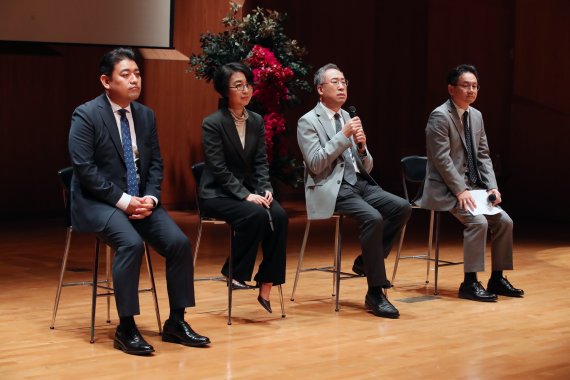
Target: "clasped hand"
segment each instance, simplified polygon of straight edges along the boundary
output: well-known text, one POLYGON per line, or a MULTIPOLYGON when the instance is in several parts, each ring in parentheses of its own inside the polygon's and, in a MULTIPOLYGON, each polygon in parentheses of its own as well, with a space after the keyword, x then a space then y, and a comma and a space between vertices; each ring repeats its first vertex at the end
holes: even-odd
POLYGON ((271 202, 272 204, 273 198, 272 194, 270 191, 266 191, 264 196, 259 195, 251 193, 245 199, 250 202, 255 203, 262 206, 266 208, 270 208, 271 202))
POLYGON ((132 196, 129 204, 126 211, 127 215, 129 215, 129 219, 136 219, 138 220, 143 219, 151 215, 153 210, 155 206, 154 201, 150 197, 146 197, 142 198, 140 197, 132 196))

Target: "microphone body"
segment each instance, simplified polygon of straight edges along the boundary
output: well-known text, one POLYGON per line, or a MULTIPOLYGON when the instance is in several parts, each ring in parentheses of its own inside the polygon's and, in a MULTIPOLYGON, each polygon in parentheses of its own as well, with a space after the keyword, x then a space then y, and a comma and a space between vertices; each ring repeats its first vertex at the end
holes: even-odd
MULTIPOLYGON (((348 109, 349 114, 350 118, 353 118, 357 116, 357 112, 355 107, 353 106, 349 106, 348 109)), ((359 150, 363 149, 362 143, 357 143, 357 146, 359 150)))
POLYGON ((497 200, 497 198, 495 194, 490 194, 488 197, 489 204, 490 202, 491 204, 497 200))

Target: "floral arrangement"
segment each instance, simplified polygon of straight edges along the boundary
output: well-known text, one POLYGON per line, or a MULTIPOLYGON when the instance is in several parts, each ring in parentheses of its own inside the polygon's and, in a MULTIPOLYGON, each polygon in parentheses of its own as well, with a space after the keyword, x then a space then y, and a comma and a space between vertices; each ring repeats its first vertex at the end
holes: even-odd
POLYGON ((229 62, 244 62, 253 70, 255 87, 249 108, 263 115, 266 131, 266 143, 271 175, 295 187, 301 183, 300 167, 288 149, 286 142, 286 125, 283 113, 284 107, 299 104, 299 92, 310 92, 311 88, 308 82, 302 78, 308 74, 310 67, 304 63, 302 59, 306 52, 298 43, 285 35, 283 25, 286 15, 272 10, 266 10, 259 7, 242 18, 237 15, 241 6, 230 1, 230 12, 222 21, 226 30, 217 34, 206 32, 200 38, 202 54, 191 54, 189 71, 194 73, 197 78, 212 81, 216 69, 229 62))

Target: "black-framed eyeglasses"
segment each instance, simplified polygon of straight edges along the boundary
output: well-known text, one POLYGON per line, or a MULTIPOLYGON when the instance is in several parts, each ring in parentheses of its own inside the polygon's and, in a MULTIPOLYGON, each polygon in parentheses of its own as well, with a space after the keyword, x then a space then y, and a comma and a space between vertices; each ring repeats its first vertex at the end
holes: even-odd
POLYGON ((467 91, 471 90, 475 91, 479 91, 480 89, 480 85, 478 84, 472 84, 464 83, 462 84, 457 84, 454 86, 459 87, 460 87, 467 91))
POLYGON ((329 82, 324 82, 321 84, 331 84, 338 87, 341 83, 344 87, 348 87, 349 83, 349 81, 344 79, 333 79, 329 82))
POLYGON ((245 83, 241 84, 238 84, 234 86, 229 86, 229 88, 232 88, 238 91, 242 92, 245 90, 254 89, 255 85, 251 83, 245 83))

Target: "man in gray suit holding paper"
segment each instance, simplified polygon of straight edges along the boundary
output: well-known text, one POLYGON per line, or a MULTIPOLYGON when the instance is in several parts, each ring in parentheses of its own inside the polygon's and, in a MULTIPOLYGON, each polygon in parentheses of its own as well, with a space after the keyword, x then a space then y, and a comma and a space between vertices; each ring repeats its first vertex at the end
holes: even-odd
POLYGON ((464 236, 464 264, 465 278, 459 289, 459 297, 479 301, 497 301, 497 295, 516 297, 522 297, 525 291, 515 288, 503 275, 503 270, 513 270, 513 250, 512 220, 504 210, 495 215, 472 215, 470 211, 475 208, 475 202, 469 190, 484 189, 489 192, 489 199, 495 207, 502 202, 491 160, 481 112, 470 106, 476 99, 479 89, 479 73, 473 65, 461 65, 451 70, 448 76, 448 91, 450 99, 435 109, 430 115, 426 129, 426 137, 428 164, 423 194, 419 204, 424 208, 440 211, 450 211, 452 215, 465 225, 464 236), (477 272, 483 272, 487 231, 490 226, 492 246, 492 274, 486 289, 477 279, 477 272))
POLYGON ((384 260, 388 255, 395 239, 410 216, 411 208, 407 201, 383 190, 369 174, 373 165, 373 159, 367 148, 365 135, 360 119, 356 116, 351 118, 347 112, 341 109, 347 98, 348 82, 338 67, 333 64, 327 64, 315 72, 314 81, 320 100, 316 107, 299 119, 297 133, 298 141, 305 163, 305 190, 308 218, 312 220, 329 218, 336 212, 356 218, 359 223, 362 255, 357 257, 352 270, 358 274, 367 276, 368 290, 365 299, 365 306, 376 316, 390 318, 399 318, 399 312, 386 298, 382 291, 383 288, 390 288, 390 284, 386 277, 384 260))

